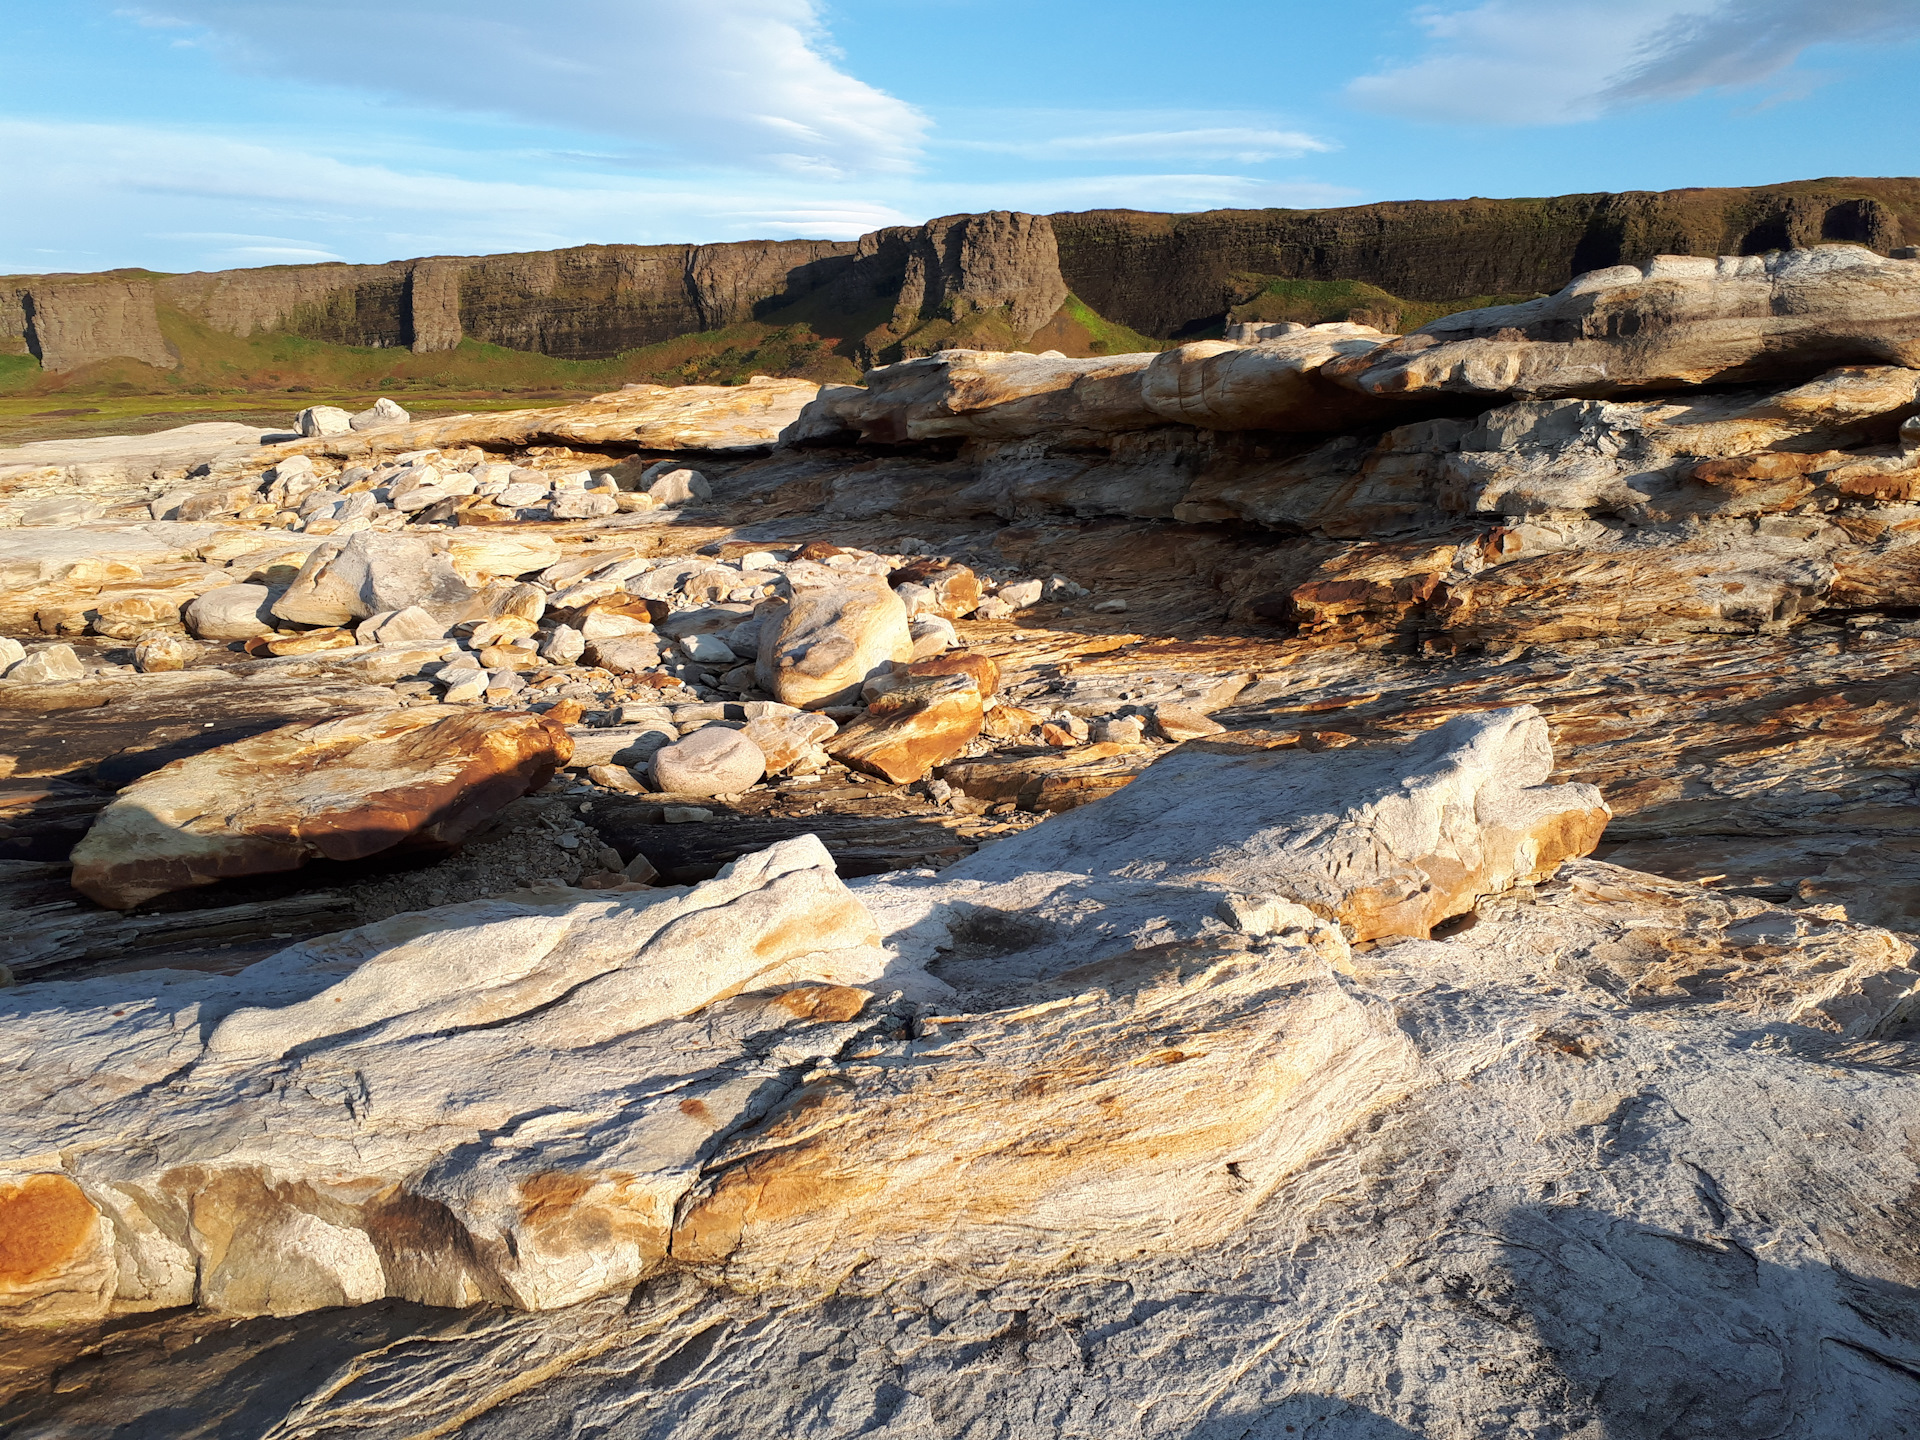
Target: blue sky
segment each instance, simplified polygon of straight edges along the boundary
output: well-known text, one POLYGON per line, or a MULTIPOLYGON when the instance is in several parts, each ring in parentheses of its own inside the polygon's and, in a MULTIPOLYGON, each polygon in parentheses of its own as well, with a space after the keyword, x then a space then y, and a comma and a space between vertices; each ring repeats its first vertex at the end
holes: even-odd
POLYGON ((1753 184, 1813 176, 1920 174, 1910 97, 1920 68, 1920 0, 1263 0, 539 0, 142 0, 0 0, 0 154, 7 155, 0 274, 136 266, 168 270, 544 248, 588 242, 834 237, 963 210, 1343 205, 1378 200, 1753 184))

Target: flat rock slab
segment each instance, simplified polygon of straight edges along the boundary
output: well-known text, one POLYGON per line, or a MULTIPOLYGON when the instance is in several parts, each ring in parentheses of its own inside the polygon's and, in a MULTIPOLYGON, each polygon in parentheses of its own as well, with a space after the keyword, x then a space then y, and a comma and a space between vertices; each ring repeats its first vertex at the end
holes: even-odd
POLYGON ((506 803, 545 784, 570 755, 572 746, 562 723, 520 712, 446 711, 425 707, 354 715, 313 725, 287 726, 171 763, 124 789, 74 850, 73 888, 110 908, 127 909, 161 894, 237 876, 294 870, 315 857, 349 861, 405 845, 433 847, 456 844, 506 803))
POLYGON ((0 755, 12 757, 14 779, 61 777, 114 791, 169 763, 298 721, 309 725, 325 718, 394 707, 391 690, 346 681, 269 673, 241 678, 219 670, 204 669, 155 675, 95 677, 58 685, 0 684, 0 755))

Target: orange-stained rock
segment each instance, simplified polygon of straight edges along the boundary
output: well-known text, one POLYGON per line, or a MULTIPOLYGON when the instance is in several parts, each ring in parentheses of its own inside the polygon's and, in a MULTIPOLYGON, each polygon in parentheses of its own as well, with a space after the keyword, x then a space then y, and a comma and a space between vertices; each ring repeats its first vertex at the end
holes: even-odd
POLYGON ((0 1178, 0 1323, 58 1325, 99 1318, 106 1313, 116 1278, 107 1228, 95 1206, 72 1179, 57 1173, 44 1173, 0 1178))
POLYGON ((956 674, 965 674, 973 677, 983 698, 997 693, 1000 681, 1000 668, 991 657, 979 652, 964 650, 955 650, 911 663, 907 672, 910 677, 921 677, 956 674))
POLYGON ((984 718, 980 692, 971 675, 952 675, 912 679, 875 699, 864 716, 849 723, 827 748, 829 754, 850 768, 885 778, 897 784, 923 779, 932 768, 958 756, 981 731, 984 718))
POLYGON ((922 560, 893 571, 887 579, 892 587, 909 583, 923 586, 933 591, 938 613, 950 620, 957 620, 973 613, 984 597, 978 578, 970 567, 931 560, 922 560))
POLYGON ((237 876, 293 870, 316 858, 354 860, 396 847, 454 845, 511 800, 540 787, 571 757, 572 743, 562 722, 525 713, 417 708, 371 712, 313 724, 288 726, 168 764, 125 789, 100 815, 73 854, 73 887, 102 904, 123 910, 162 894, 237 876))

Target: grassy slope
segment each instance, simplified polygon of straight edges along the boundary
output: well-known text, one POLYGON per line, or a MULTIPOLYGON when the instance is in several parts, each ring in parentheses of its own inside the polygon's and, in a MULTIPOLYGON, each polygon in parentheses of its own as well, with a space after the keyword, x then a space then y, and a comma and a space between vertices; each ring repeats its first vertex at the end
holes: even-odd
POLYGON ((1532 299, 1532 295, 1483 295, 1436 302, 1406 301, 1366 282, 1291 280, 1262 275, 1242 274, 1233 277, 1236 298, 1227 315, 1234 322, 1270 322, 1289 321, 1310 324, 1352 320, 1403 333, 1418 328, 1450 313, 1532 299))
POLYGON ((860 371, 806 325, 751 322, 719 331, 678 337, 603 360, 568 360, 466 340, 454 351, 422 354, 399 349, 345 346, 278 333, 240 337, 215 330, 175 310, 161 308, 161 329, 182 359, 179 368, 166 372, 131 360, 110 360, 62 374, 45 374, 30 356, 0 356, 0 443, 101 433, 141 433, 195 421, 232 420, 263 425, 284 424, 307 405, 332 404, 360 410, 385 393, 420 415, 528 407, 582 398, 629 382, 738 384, 755 374, 795 375, 822 380, 858 381, 860 371))

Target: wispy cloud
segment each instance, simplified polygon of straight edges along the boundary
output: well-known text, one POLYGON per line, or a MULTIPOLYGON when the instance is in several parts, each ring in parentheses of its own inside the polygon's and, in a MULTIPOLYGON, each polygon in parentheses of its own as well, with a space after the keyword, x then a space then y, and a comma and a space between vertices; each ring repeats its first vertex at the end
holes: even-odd
POLYGON ((1427 39, 1424 55, 1351 81, 1347 95, 1366 108, 1425 120, 1496 125, 1562 124, 1583 121, 1648 101, 1679 99, 1711 89, 1749 87, 1773 80, 1815 44, 1907 38, 1920 33, 1920 5, 1913 0, 1565 0, 1549 5, 1530 0, 1489 0, 1470 9, 1422 9, 1414 17, 1427 39))
POLYGON ((1241 127, 1216 127, 1099 134, 1052 135, 1026 140, 958 141, 955 146, 1042 160, 1121 159, 1224 160, 1244 164, 1295 158, 1312 153, 1328 153, 1338 147, 1305 132, 1241 127))
POLYGON ((425 169, 343 160, 324 153, 182 129, 0 120, 0 152, 11 156, 7 185, 16 202, 0 220, 0 271, 30 272, 75 264, 66 257, 96 251, 101 235, 113 236, 122 249, 92 263, 207 268, 345 258, 365 262, 436 253, 477 253, 549 248, 591 242, 662 242, 792 235, 849 238, 881 226, 919 219, 850 187, 805 185, 786 177, 722 174, 667 180, 586 173, 568 174, 564 183, 472 179, 425 169))
POLYGON ((817 0, 465 0, 160 0, 134 14, 142 25, 189 24, 201 28, 235 63, 255 71, 264 64, 290 79, 378 92, 402 103, 493 115, 653 144, 689 163, 717 163, 829 179, 907 172, 919 156, 928 121, 914 107, 847 73, 835 61, 817 0))

